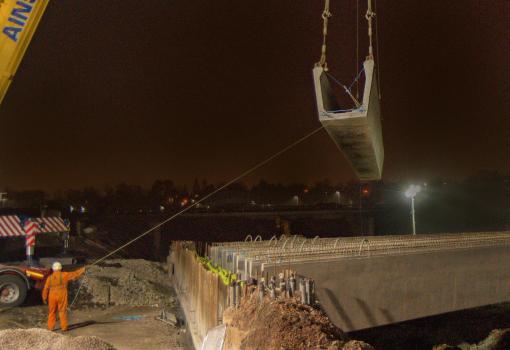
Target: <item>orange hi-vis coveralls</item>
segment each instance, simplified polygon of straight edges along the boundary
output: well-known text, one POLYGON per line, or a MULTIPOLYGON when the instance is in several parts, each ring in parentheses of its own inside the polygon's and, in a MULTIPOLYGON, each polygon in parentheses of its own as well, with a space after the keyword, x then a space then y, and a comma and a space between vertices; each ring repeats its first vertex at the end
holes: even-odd
POLYGON ((85 268, 81 268, 73 272, 54 271, 47 279, 42 293, 42 297, 44 302, 48 301, 49 312, 47 325, 49 330, 53 330, 56 322, 56 312, 58 311, 62 331, 66 331, 68 326, 67 318, 68 294, 67 287, 69 281, 77 279, 85 272, 85 268))

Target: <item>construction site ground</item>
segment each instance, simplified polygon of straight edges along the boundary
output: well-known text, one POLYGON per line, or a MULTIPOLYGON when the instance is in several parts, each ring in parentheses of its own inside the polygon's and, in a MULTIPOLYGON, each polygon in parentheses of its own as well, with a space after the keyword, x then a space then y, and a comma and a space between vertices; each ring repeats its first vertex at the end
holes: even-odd
MULTIPOLYGON (((69 330, 64 335, 72 337, 86 336, 84 344, 88 344, 91 336, 97 337, 119 350, 152 349, 159 350, 189 349, 188 333, 185 327, 184 317, 169 279, 166 264, 140 259, 113 259, 88 268, 86 274, 77 282, 71 283, 69 289, 69 303, 71 304, 79 289, 78 298, 68 314, 69 330), (163 309, 165 313, 164 321, 160 320, 163 309)), ((65 340, 60 337, 51 338, 51 334, 45 334, 33 328, 46 329, 48 307, 42 303, 40 291, 30 290, 25 306, 0 310, 0 350, 2 350, 2 342, 7 335, 2 338, 1 330, 26 329, 25 333, 15 334, 20 338, 45 338, 47 343, 54 342, 53 346, 65 340)), ((27 345, 20 339, 19 343, 9 345, 10 350, 17 346, 22 349, 27 345)), ((47 350, 45 343, 35 345, 34 350, 47 350)), ((93 345, 89 348, 84 346, 85 350, 104 349, 93 345)), ((58 327, 56 333, 61 333, 58 327)))
MULTIPOLYGON (((156 319, 162 311, 158 308, 154 307, 113 306, 108 308, 87 308, 75 310, 69 313, 69 331, 64 334, 71 336, 96 336, 109 343, 119 350, 151 349, 160 350, 189 349, 186 329, 180 323, 173 325, 156 319)), ((0 330, 20 328, 25 329, 46 327, 47 308, 45 305, 35 305, 0 311, 0 330)), ((181 316, 177 309, 171 311, 176 312, 178 320, 181 316)))
MULTIPOLYGON (((510 328, 510 304, 503 304, 447 314, 349 334, 344 338, 333 329, 321 313, 307 307, 302 307, 296 302, 285 304, 266 300, 262 309, 258 303, 246 303, 245 307, 226 315, 225 320, 232 328, 228 331, 227 342, 244 343, 240 348, 255 349, 276 344, 281 348, 299 348, 306 340, 313 343, 312 348, 319 343, 331 349, 352 349, 346 345, 349 339, 362 340, 380 350, 416 349, 431 350, 459 349, 466 350, 498 350, 509 349, 510 332, 494 332, 488 337, 492 330, 510 328)), ((169 279, 165 264, 139 259, 117 259, 107 261, 90 269, 84 281, 80 300, 69 314, 70 330, 65 334, 70 337, 95 336, 119 350, 146 349, 192 349, 189 334, 184 325, 184 317, 169 279), (169 316, 167 323, 157 319, 163 308, 169 316)), ((46 329, 47 306, 41 303, 40 292, 32 291, 25 306, 0 310, 0 350, 3 330, 25 329, 34 338, 40 336, 35 328, 46 329)), ((34 350, 50 349, 46 347, 23 346, 21 341, 19 349, 30 348, 34 350)), ((354 349, 368 347, 360 342, 353 342, 354 349)), ((71 299, 79 284, 75 282, 71 287, 71 299)), ((80 350, 107 349, 103 347, 75 348, 80 350)), ((8 350, 16 350, 16 347, 9 346, 8 350)))

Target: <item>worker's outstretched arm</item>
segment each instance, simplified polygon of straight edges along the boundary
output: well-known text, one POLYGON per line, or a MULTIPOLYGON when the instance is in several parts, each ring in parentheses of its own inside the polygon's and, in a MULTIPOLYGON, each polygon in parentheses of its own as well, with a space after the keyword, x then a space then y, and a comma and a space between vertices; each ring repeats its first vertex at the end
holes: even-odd
POLYGON ((48 298, 50 282, 51 275, 49 275, 46 279, 44 287, 42 293, 42 299, 44 303, 46 303, 48 298))
POLYGON ((69 281, 77 279, 85 272, 85 267, 75 270, 77 271, 69 272, 65 272, 64 275, 64 279, 67 281, 69 281))

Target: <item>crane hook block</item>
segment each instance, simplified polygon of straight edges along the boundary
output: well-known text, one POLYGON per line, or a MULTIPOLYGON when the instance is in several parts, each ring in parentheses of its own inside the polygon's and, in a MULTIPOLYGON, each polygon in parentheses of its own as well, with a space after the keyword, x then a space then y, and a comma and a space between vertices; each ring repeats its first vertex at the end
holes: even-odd
POLYGON ((365 82, 361 106, 351 110, 341 110, 334 95, 327 75, 322 66, 318 65, 313 69, 314 82, 319 120, 337 146, 345 155, 350 162, 359 179, 363 181, 380 180, 382 176, 384 157, 384 152, 380 114, 380 104, 378 93, 377 79, 374 78, 375 64, 373 59, 369 58, 364 62, 365 82))

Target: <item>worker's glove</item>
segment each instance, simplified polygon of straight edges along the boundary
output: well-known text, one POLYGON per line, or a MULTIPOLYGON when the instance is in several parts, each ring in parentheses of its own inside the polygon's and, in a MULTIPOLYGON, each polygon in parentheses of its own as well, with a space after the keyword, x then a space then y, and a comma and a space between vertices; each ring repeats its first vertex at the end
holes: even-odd
POLYGON ((43 300, 43 302, 46 306, 47 304, 47 300, 43 300))

